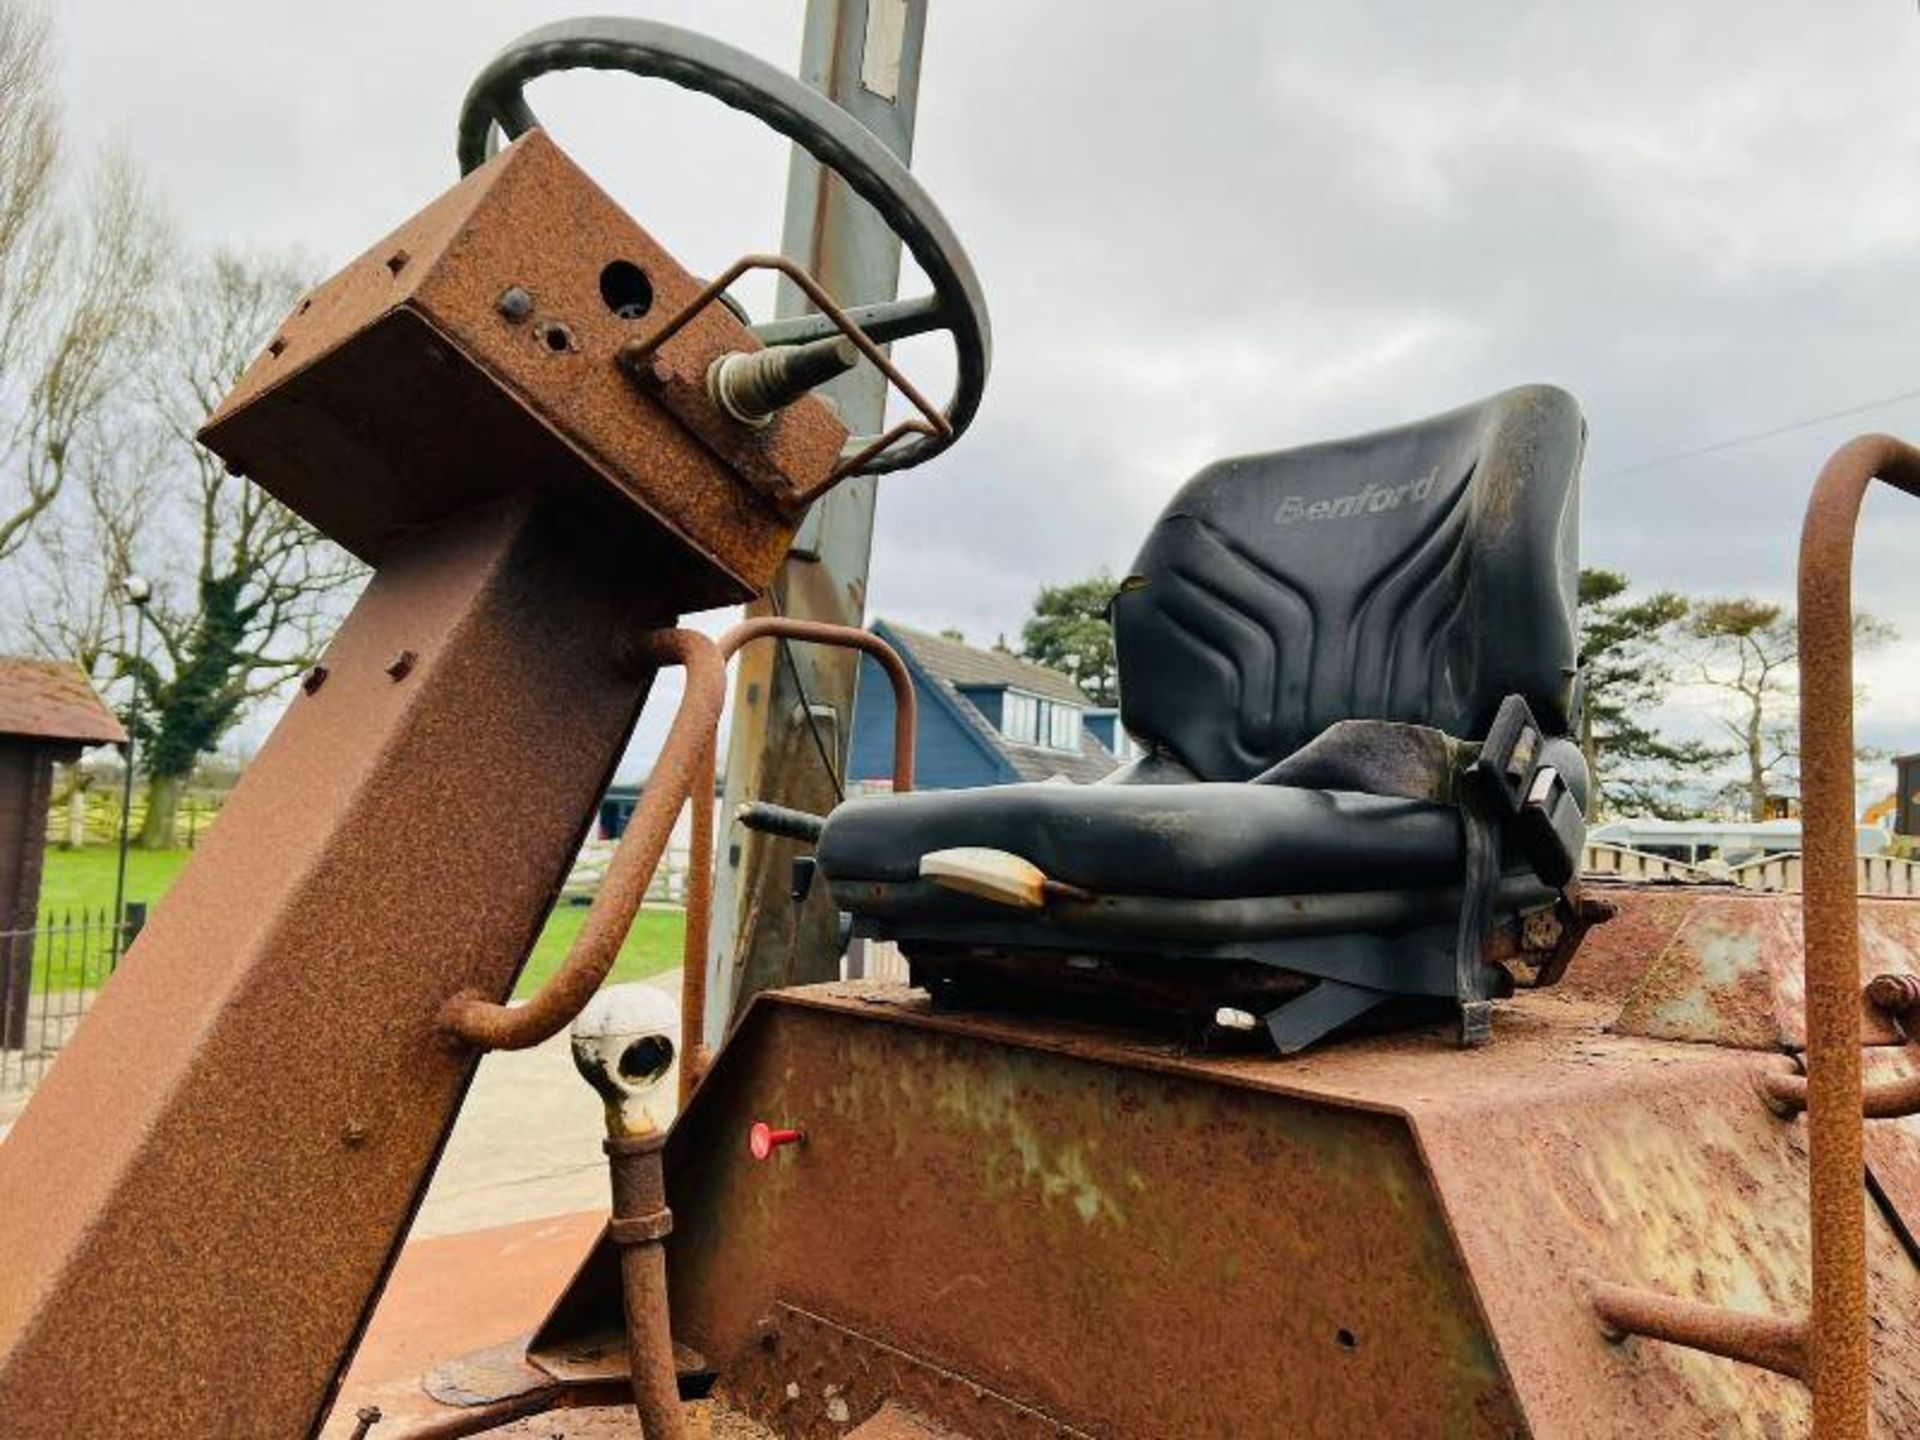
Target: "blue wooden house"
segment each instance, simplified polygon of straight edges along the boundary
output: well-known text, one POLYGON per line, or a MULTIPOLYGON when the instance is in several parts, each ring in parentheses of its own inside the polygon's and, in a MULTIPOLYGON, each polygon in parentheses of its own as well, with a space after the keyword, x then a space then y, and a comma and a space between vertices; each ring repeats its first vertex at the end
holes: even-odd
MULTIPOLYGON (((913 679, 917 701, 916 788, 963 788, 1065 777, 1080 784, 1099 780, 1141 752, 1120 727, 1116 709, 1097 707, 1068 676, 1001 651, 982 649, 883 620, 871 627, 900 653, 913 679)), ((863 655, 857 689, 849 760, 848 791, 891 789, 894 706, 892 687, 877 662, 863 655)), ((600 839, 618 839, 624 832, 645 785, 622 782, 608 787, 599 810, 597 833, 600 839)))
MULTIPOLYGON (((871 628, 901 654, 912 676, 918 707, 918 732, 915 756, 917 789, 947 789, 1064 778, 1083 784, 1098 780, 1138 753, 1119 726, 1117 711, 1096 707, 1068 676, 1002 651, 982 649, 880 619, 871 628)), ((849 763, 849 789, 883 789, 891 786, 894 707, 892 688, 877 661, 863 656, 854 712, 849 763)))

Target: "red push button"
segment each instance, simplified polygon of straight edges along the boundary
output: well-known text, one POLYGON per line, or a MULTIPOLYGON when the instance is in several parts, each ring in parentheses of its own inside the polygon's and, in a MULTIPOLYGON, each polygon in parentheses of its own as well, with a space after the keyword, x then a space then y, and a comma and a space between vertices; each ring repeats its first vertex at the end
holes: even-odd
POLYGON ((755 1161, 766 1161, 780 1147, 800 1143, 804 1138, 804 1132, 797 1129, 775 1128, 762 1121, 753 1123, 749 1135, 749 1150, 755 1161))

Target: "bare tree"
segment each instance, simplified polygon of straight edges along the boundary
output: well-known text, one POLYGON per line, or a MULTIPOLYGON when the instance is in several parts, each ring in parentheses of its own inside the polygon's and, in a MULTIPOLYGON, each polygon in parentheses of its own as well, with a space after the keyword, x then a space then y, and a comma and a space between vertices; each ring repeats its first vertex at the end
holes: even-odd
POLYGON ((76 215, 65 208, 58 115, 52 96, 52 48, 45 13, 0 0, 0 560, 19 550, 35 522, 50 510, 71 479, 77 450, 145 341, 146 301, 165 248, 164 228, 144 187, 124 156, 107 156, 86 191, 76 215))
MULTIPOLYGON (((1770 798, 1781 789, 1798 783, 1799 745, 1797 706, 1799 693, 1799 640, 1796 616, 1779 605, 1746 597, 1694 602, 1682 627, 1679 674, 1689 683, 1718 694, 1722 704, 1712 718, 1727 734, 1746 773, 1727 789, 1739 798, 1752 822, 1770 819, 1770 798)), ((1854 616, 1855 648, 1866 649, 1894 639, 1894 628, 1866 613, 1854 616)))
MULTIPOLYGON (((10 0, 0 0, 0 560, 16 557, 33 542, 45 542, 25 583, 32 598, 10 628, 24 631, 29 644, 49 655, 77 659, 91 674, 117 640, 117 610, 105 600, 119 577, 100 583, 98 556, 81 550, 56 518, 61 498, 111 454, 112 418, 131 359, 148 336, 149 291, 167 240, 157 209, 124 156, 107 155, 74 207, 63 157, 53 82, 54 52, 47 12, 10 0)), ((82 824, 87 774, 77 765, 67 767, 59 799, 69 808, 69 844, 82 824)), ((19 586, 22 567, 16 560, 12 577, 19 586)))
POLYGON ((143 657, 120 651, 121 668, 141 690, 141 741, 150 782, 141 845, 165 849, 175 842, 174 818, 184 785, 201 757, 213 750, 254 703, 276 692, 314 661, 340 616, 342 593, 363 579, 365 570, 256 485, 228 473, 221 461, 196 443, 194 435, 305 288, 303 272, 292 263, 219 253, 181 266, 161 307, 145 400, 163 452, 151 481, 163 496, 155 512, 145 515, 125 496, 95 504, 95 517, 108 537, 129 521, 135 526, 122 552, 134 564, 145 553, 191 557, 191 567, 157 561, 145 570, 156 586, 148 612, 155 642, 143 657))
POLYGON ((142 409, 130 402, 117 405, 94 433, 88 434, 71 462, 75 480, 51 512, 55 523, 36 527, 15 568, 23 586, 13 628, 34 652, 76 662, 97 684, 113 679, 118 654, 125 648, 126 603, 123 583, 136 572, 135 549, 164 497, 150 480, 163 469, 157 430, 142 409))
MULTIPOLYGON (((133 406, 117 405, 118 418, 90 431, 74 461, 74 486, 49 512, 53 522, 36 526, 13 567, 19 599, 9 630, 30 650, 53 658, 71 659, 97 684, 130 692, 130 686, 111 686, 120 671, 118 658, 127 648, 125 582, 136 571, 132 554, 159 496, 143 481, 154 472, 153 428, 133 406)), ((53 802, 66 807, 65 849, 85 845, 86 794, 97 776, 77 760, 64 768, 53 802)))

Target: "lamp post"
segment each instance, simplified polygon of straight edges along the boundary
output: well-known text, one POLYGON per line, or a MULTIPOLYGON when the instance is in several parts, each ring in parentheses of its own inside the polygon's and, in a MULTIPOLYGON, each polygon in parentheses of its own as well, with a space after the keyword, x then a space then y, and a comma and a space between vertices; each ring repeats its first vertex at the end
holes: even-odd
MULTIPOLYGON (((125 752, 115 896, 113 911, 114 929, 111 956, 116 967, 124 946, 124 898, 130 836, 131 807, 139 718, 140 682, 136 673, 129 710, 127 743, 125 752)), ((143 655, 145 614, 151 595, 151 587, 145 578, 130 574, 123 582, 123 591, 127 602, 134 607, 136 622, 133 656, 137 662, 143 655)))

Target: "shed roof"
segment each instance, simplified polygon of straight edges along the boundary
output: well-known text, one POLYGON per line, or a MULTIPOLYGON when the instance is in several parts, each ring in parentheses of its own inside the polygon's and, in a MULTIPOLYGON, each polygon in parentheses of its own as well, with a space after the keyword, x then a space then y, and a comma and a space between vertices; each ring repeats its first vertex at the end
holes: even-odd
POLYGON ((125 742, 127 732, 106 707, 79 666, 68 662, 0 656, 0 735, 40 739, 89 745, 125 742))

